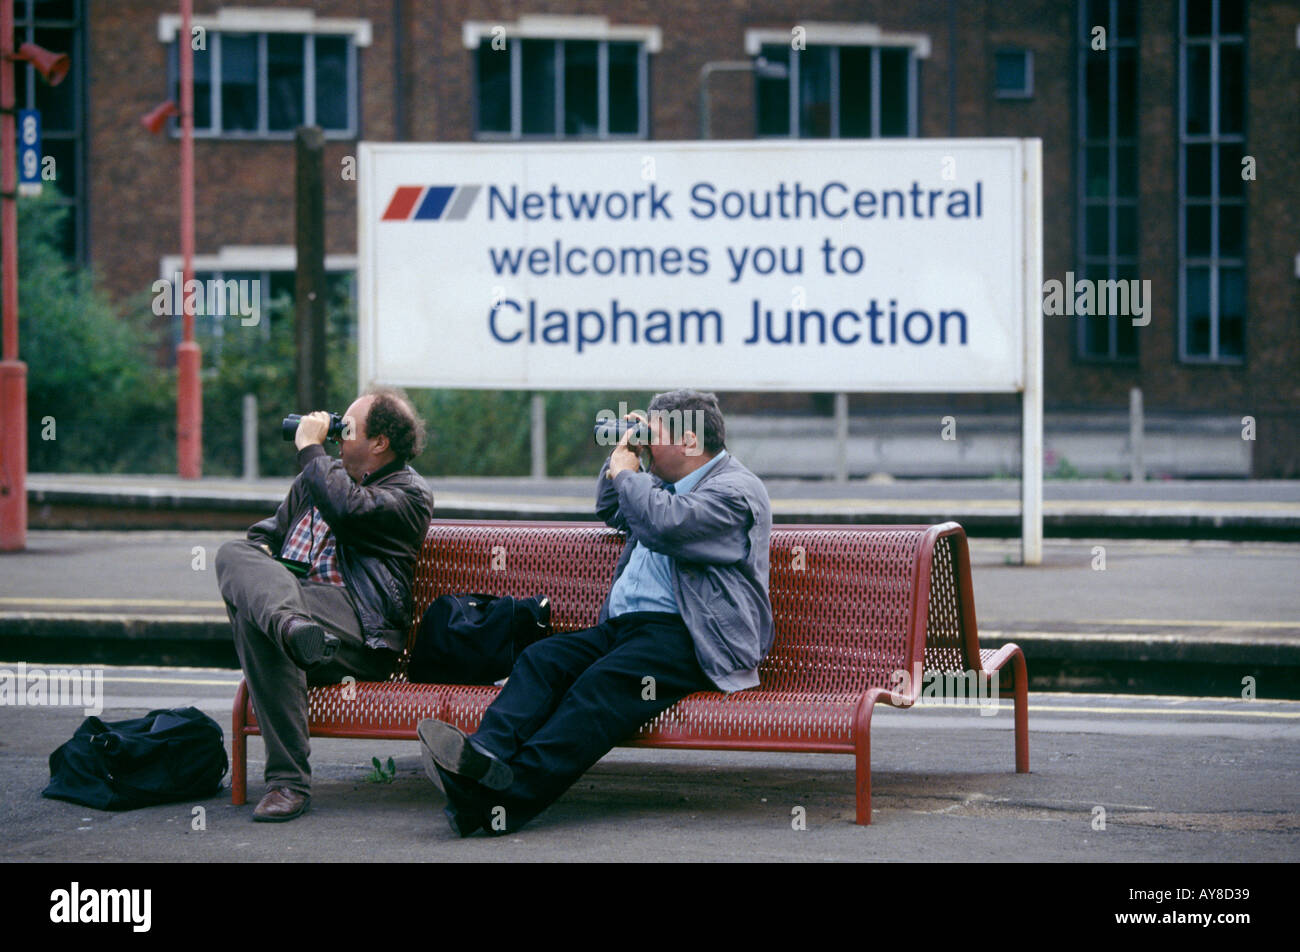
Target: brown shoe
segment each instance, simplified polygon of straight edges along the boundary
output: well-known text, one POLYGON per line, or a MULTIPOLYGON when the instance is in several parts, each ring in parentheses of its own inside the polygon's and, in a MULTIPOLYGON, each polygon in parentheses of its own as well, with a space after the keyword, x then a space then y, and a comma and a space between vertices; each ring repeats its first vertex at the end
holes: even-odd
POLYGON ((259 822, 282 822, 294 819, 306 812, 310 805, 310 796, 295 792, 286 787, 273 787, 264 795, 253 812, 253 820, 259 822))

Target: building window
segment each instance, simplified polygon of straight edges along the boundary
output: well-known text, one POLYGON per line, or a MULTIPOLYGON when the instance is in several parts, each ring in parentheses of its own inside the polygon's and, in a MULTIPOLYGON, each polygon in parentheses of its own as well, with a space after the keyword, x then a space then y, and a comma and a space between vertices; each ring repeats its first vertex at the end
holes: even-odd
MULTIPOLYGON (((226 313, 207 313, 207 296, 201 312, 194 315, 196 341, 200 346, 204 369, 214 369, 220 364, 225 333, 245 332, 259 335, 263 340, 270 336, 271 304, 281 298, 294 299, 297 273, 290 271, 249 270, 245 271, 196 271, 195 276, 208 296, 208 289, 220 282, 237 284, 244 282, 260 290, 257 327, 243 325, 244 316, 228 309, 226 313)), ((326 274, 328 334, 336 338, 342 336, 355 340, 356 332, 355 321, 342 322, 340 313, 355 314, 355 272, 330 272, 326 274), (343 302, 354 302, 350 307, 343 302)), ((171 318, 172 354, 183 338, 183 318, 178 313, 171 318)), ((226 300, 231 300, 227 291, 226 300)))
POLYGON ((997 98, 1031 98, 1033 94, 1033 52, 1028 50, 1008 50, 995 53, 995 94, 997 98))
POLYGON ((917 136, 918 130, 918 62, 930 56, 930 37, 919 33, 887 33, 874 24, 801 22, 796 36, 791 29, 750 29, 745 32, 745 52, 756 59, 756 129, 759 136, 858 138, 917 136))
POLYGON ((1244 358, 1245 286, 1245 204, 1243 175, 1245 97, 1244 74, 1245 53, 1243 4, 1238 0, 1184 0, 1180 3, 1179 216, 1179 354, 1183 361, 1238 363, 1244 358))
POLYGON ((38 78, 33 67, 26 63, 15 63, 15 108, 40 110, 43 158, 54 158, 55 181, 43 183, 44 190, 57 194, 59 204, 68 209, 68 216, 60 240, 61 251, 67 260, 82 263, 88 258, 85 188, 86 165, 84 80, 87 60, 84 49, 85 0, 42 0, 32 3, 19 2, 15 6, 14 50, 26 42, 33 42, 51 51, 68 54, 71 61, 69 74, 59 86, 51 86, 38 78))
MULTIPOLYGON (((319 125, 329 138, 354 138, 357 134, 356 83, 356 44, 353 36, 344 34, 268 32, 211 32, 206 33, 206 49, 194 51, 194 123, 196 136, 239 138, 290 138, 298 126, 319 125)), ((169 47, 170 88, 179 103, 179 53, 174 40, 169 47)), ((173 134, 180 132, 178 122, 172 121, 173 134)))
POLYGON ((486 35, 479 40, 476 52, 476 132, 480 138, 612 139, 648 137, 647 50, 644 42, 597 39, 562 39, 510 36, 503 44, 486 35))
MULTIPOLYGON (((204 368, 213 370, 220 362, 224 335, 237 332, 255 334, 264 339, 270 337, 273 303, 283 298, 293 301, 296 285, 296 251, 290 246, 226 246, 217 254, 195 255, 195 279, 201 283, 202 303, 196 304, 195 337, 200 346, 204 368), (254 290, 257 294, 257 324, 244 325, 243 321, 253 316, 242 311, 245 302, 251 304, 254 290)), ((356 259, 355 255, 326 255, 327 313, 330 335, 356 339, 356 259)), ((168 255, 160 263, 160 279, 169 282, 167 301, 175 312, 175 304, 182 300, 174 288, 182 288, 181 272, 183 261, 179 255, 168 255)), ((182 338, 182 315, 172 312, 170 323, 173 351, 182 338)))
POLYGON ((762 45, 758 53, 768 67, 756 70, 756 126, 759 137, 845 138, 907 137, 916 135, 917 62, 911 47, 810 45, 797 51, 788 43, 762 45))
MULTIPOLYGON (((1138 225, 1137 214, 1138 137, 1136 108, 1138 92, 1136 16, 1137 0, 1089 0, 1081 5, 1078 39, 1078 183, 1077 245, 1080 257, 1078 276, 1091 281, 1137 280, 1138 225), (1093 28, 1106 28, 1107 50, 1092 50, 1093 28)), ((1081 360, 1132 361, 1137 357, 1137 335, 1130 315, 1098 315, 1076 318, 1076 347, 1081 360)))

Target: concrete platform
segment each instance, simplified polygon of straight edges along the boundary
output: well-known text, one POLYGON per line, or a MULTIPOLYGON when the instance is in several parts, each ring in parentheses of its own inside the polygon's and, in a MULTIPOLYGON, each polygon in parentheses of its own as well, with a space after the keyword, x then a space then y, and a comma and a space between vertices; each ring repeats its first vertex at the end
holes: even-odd
MULTIPOLYGON (((933 861, 1114 862, 1296 862, 1300 856, 1300 704, 1233 699, 1128 697, 1037 694, 1030 697, 1031 773, 1014 774, 1010 708, 990 717, 948 707, 877 711, 873 729, 874 821, 869 827, 853 824, 853 758, 840 755, 614 750, 529 827, 513 837, 456 839, 440 814, 444 799, 422 775, 416 743, 319 739, 313 742, 313 811, 289 824, 251 824, 251 805, 232 807, 228 791, 207 800, 113 814, 41 798, 48 754, 71 735, 84 713, 72 708, 0 707, 0 828, 5 860, 16 862, 404 862, 734 861, 753 862, 933 861), (392 758, 398 770, 392 783, 367 783, 371 757, 392 758)), ((112 668, 104 670, 107 720, 122 719, 156 708, 195 704, 228 729, 237 674, 221 670, 112 668)), ((251 740, 250 797, 260 796, 261 741, 251 740)))
MULTIPOLYGON (((1162 480, 1134 484, 1116 480, 1050 480, 1044 483, 1044 532, 1054 537, 1270 539, 1300 541, 1300 481, 1162 480)), ((275 509, 291 482, 287 477, 247 481, 213 476, 190 482, 174 476, 35 474, 28 475, 29 521, 32 528, 159 529, 243 528, 275 509)), ((850 481, 766 479, 776 522, 886 524, 960 522, 971 536, 1012 538, 1020 535, 1019 483, 1008 479, 919 480, 861 479, 850 481)), ((584 477, 535 480, 524 478, 430 479, 439 518, 593 520, 593 480, 584 477)))
MULTIPOLYGON (((1026 649, 1032 688, 1239 696, 1249 683, 1260 697, 1300 699, 1300 545, 1283 543, 1126 541, 1105 539, 1047 540, 1042 567, 1028 568, 1016 564, 1018 543, 976 538, 971 544, 976 612, 983 647, 994 647, 1013 640, 1026 649)), ((243 534, 244 527, 225 531, 128 532, 32 531, 26 552, 0 554, 0 656, 44 662, 237 666, 224 606, 218 595, 211 563, 221 543, 243 534)))

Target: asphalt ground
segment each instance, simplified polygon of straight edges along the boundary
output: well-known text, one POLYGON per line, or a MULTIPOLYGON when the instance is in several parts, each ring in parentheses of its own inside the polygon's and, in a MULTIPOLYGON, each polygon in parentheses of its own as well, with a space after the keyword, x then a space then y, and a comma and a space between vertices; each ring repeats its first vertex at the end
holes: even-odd
MULTIPOLYGON (((306 816, 287 824, 253 824, 250 811, 261 791, 261 738, 250 739, 250 803, 234 808, 227 789, 209 799, 113 814, 42 797, 49 753, 70 736, 85 714, 77 707, 0 706, 0 841, 5 861, 32 862, 568 862, 572 861, 775 862, 913 861, 968 862, 1296 862, 1300 852, 1300 703, 1193 698, 1032 694, 1030 710, 1030 774, 1015 774, 1010 702, 991 715, 945 705, 877 711, 873 723, 873 824, 855 825, 853 758, 843 755, 615 749, 535 822, 513 836, 454 838, 441 815, 443 797, 424 777, 414 741, 313 740, 313 807, 306 816), (392 782, 368 782, 372 756, 397 766, 392 782)), ((151 709, 193 705, 212 715, 227 732, 238 673, 215 669, 103 668, 103 719, 120 721, 151 709)))
MULTIPOLYGON (((86 711, 72 707, 0 706, 0 776, 5 798, 0 823, 5 861, 622 861, 983 861, 994 856, 1022 861, 1297 861, 1300 851, 1300 703, 1275 701, 1034 694, 1030 708, 1030 775, 1015 775, 1009 702, 991 716, 947 705, 877 711, 872 730, 875 821, 867 828, 853 823, 853 758, 836 754, 771 754, 615 749, 534 824, 507 838, 455 839, 441 816, 442 796, 424 777, 414 741, 313 740, 313 809, 301 819, 281 826, 250 823, 263 765, 260 739, 250 740, 250 805, 230 806, 228 791, 204 801, 111 814, 39 797, 48 777, 47 756, 74 731, 86 711), (396 773, 391 783, 368 783, 371 757, 394 758, 396 773)), ((108 667, 103 670, 104 721, 129 718, 159 707, 198 705, 227 730, 238 674, 222 670, 108 667)))

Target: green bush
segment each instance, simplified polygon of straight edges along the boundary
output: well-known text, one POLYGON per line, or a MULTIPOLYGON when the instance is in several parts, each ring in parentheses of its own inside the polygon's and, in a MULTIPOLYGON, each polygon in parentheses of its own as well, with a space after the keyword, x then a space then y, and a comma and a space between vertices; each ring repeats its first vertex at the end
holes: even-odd
POLYGON ((252 394, 257 398, 258 470, 260 476, 296 474, 294 447, 281 439, 281 421, 286 414, 322 409, 342 413, 356 396, 356 350, 348 329, 353 324, 351 300, 341 293, 327 304, 327 406, 323 408, 298 408, 296 394, 294 308, 288 296, 276 299, 262 316, 263 325, 244 327, 237 316, 228 317, 215 367, 204 372, 203 388, 204 475, 241 475, 243 470, 242 439, 243 395, 252 394))
POLYGON ((174 391, 171 375, 154 367, 150 355, 157 342, 145 320, 124 318, 105 293, 97 289, 91 271, 70 267, 59 252, 58 237, 66 225, 67 211, 48 193, 36 198, 21 198, 19 205, 19 356, 27 364, 28 468, 32 471, 147 471, 159 467, 164 449, 170 445, 174 459, 175 413, 167 413, 174 391))
MULTIPOLYGON (((67 211, 49 195, 19 201, 20 355, 28 366, 29 469, 34 472, 95 472, 176 473, 176 375, 174 364, 159 368, 158 358, 171 352, 170 323, 153 315, 147 290, 120 307, 98 288, 92 271, 70 267, 61 255, 57 238, 66 224, 67 211)), ((203 473, 212 477, 242 474, 242 404, 245 393, 257 396, 259 475, 292 475, 296 470, 294 449, 280 439, 282 415, 311 409, 296 406, 294 313, 291 299, 274 300, 258 326, 244 327, 238 316, 226 317, 219 352, 214 341, 202 341, 203 473)), ((528 391, 413 390, 410 397, 429 425, 428 447, 412 464, 424 476, 527 476, 531 467, 531 405, 528 391)), ((547 392, 547 473, 554 476, 591 476, 609 450, 594 444, 591 432, 598 410, 618 411, 620 399, 643 411, 652 394, 638 391, 547 392)), ((350 295, 340 291, 327 304, 328 409, 342 413, 358 393, 354 308, 350 295)))
MULTIPOLYGON (((518 391, 412 390, 411 399, 429 425, 430 440, 425 452, 411 464, 425 476, 527 476, 531 469, 531 393, 518 391)), ((618 411, 620 399, 627 402, 629 410, 644 410, 652 394, 632 392, 578 391, 545 394, 547 426, 547 474, 551 476, 590 476, 596 472, 610 448, 596 446, 591 433, 599 410, 618 411)))

